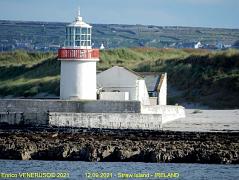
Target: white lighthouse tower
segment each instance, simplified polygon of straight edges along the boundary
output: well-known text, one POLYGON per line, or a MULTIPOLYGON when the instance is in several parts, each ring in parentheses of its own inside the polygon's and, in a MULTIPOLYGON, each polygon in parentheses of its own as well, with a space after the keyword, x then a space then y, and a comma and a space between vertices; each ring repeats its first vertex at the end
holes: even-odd
POLYGON ((96 100, 96 62, 99 61, 99 49, 92 49, 91 42, 92 26, 84 22, 80 14, 80 8, 78 14, 78 15, 73 23, 69 24, 66 28, 66 37, 65 46, 58 50, 58 58, 61 62, 61 69, 60 92, 60 99, 68 99, 91 100, 96 100))

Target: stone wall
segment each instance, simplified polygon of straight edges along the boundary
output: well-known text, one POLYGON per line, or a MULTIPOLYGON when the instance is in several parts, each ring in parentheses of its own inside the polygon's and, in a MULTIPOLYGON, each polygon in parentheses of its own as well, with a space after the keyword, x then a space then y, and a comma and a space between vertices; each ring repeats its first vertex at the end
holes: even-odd
POLYGON ((42 125, 48 125, 49 117, 48 118, 49 112, 56 112, 79 113, 136 113, 140 113, 140 102, 136 101, 77 101, 52 100, 22 99, 12 99, 8 100, 2 99, 4 100, 0 100, 0 124, 19 125, 31 125, 35 126, 42 125))
POLYGON ((4 112, 0 112, 0 123, 4 124, 4 123, 12 125, 21 124, 22 114, 23 113, 12 113, 4 112))
POLYGON ((24 112, 26 113, 20 112, 0 112, 0 124, 17 125, 26 125, 37 126, 48 125, 48 114, 46 113, 30 113, 24 112))
POLYGON ((78 101, 56 100, 49 100, 27 99, 14 99, 6 100, 8 99, 3 99, 1 100, 0 101, 0 112, 9 112, 36 113, 59 112, 65 112, 88 113, 140 113, 140 102, 138 101, 83 101, 78 101))
POLYGON ((11 100, 0 100, 0 123, 7 123, 13 125, 31 125, 35 126, 42 125, 48 125, 50 120, 51 125, 67 126, 89 128, 98 128, 121 129, 146 129, 155 130, 160 129, 161 125, 179 118, 185 118, 185 111, 183 107, 179 106, 162 106, 158 105, 154 106, 141 106, 139 101, 75 101, 53 100, 41 100, 13 99, 11 100))
POLYGON ((158 114, 145 114, 133 113, 135 114, 129 113, 59 113, 55 112, 57 113, 50 113, 49 120, 49 124, 53 126, 64 127, 74 127, 91 128, 95 128, 118 129, 136 129, 157 130, 161 130, 162 116, 158 114))

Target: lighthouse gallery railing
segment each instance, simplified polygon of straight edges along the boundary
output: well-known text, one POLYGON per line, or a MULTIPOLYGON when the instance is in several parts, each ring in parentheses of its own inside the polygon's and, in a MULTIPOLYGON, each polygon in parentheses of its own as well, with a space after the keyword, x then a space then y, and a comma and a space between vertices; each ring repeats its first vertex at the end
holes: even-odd
POLYGON ((69 49, 63 48, 58 50, 58 58, 61 59, 99 59, 99 49, 69 49))

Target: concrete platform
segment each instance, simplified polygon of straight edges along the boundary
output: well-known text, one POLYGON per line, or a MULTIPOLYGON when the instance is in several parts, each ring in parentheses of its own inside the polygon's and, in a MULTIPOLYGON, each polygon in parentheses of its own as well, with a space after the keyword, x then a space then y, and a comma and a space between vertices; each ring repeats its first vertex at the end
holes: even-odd
POLYGON ((216 132, 235 131, 239 132, 239 109, 231 110, 208 110, 190 109, 186 109, 186 118, 182 118, 169 123, 163 124, 163 130, 178 131, 190 131, 197 132, 195 131, 202 132, 216 132))

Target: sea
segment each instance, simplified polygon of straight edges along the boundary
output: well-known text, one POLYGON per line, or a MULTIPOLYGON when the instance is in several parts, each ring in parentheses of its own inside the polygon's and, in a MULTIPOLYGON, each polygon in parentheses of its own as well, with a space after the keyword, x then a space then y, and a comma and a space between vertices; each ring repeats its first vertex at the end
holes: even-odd
POLYGON ((101 179, 172 179, 199 180, 235 180, 239 179, 239 165, 229 165, 207 164, 188 164, 176 163, 178 164, 170 163, 139 163, 131 162, 127 163, 121 162, 92 162, 70 161, 28 161, 6 160, 0 160, 0 179, 63 179, 61 180, 67 179, 78 180, 91 179, 96 180, 101 179))

